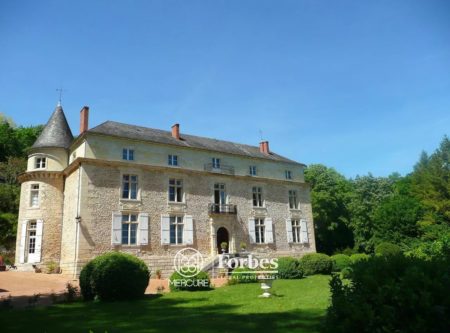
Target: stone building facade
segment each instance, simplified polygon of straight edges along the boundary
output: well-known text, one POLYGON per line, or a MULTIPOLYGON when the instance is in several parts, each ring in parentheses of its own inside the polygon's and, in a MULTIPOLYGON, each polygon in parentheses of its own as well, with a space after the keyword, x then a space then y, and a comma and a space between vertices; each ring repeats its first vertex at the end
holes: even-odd
POLYGON ((232 253, 239 252, 242 247, 256 255, 272 257, 285 256, 298 256, 315 251, 314 232, 309 187, 304 181, 303 172, 305 165, 289 160, 270 151, 268 142, 261 142, 259 147, 181 134, 177 123, 169 132, 108 121, 88 130, 88 107, 81 110, 80 135, 74 140, 61 106, 58 106, 31 151, 27 170, 20 178, 22 185, 18 227, 16 263, 20 269, 28 269, 33 265, 45 265, 52 261, 59 264, 63 273, 77 275, 85 263, 99 254, 114 250, 132 253, 146 261, 152 270, 161 269, 165 276, 172 271, 172 260, 177 251, 186 247, 197 249, 204 257, 206 262, 211 262, 223 250, 232 253))

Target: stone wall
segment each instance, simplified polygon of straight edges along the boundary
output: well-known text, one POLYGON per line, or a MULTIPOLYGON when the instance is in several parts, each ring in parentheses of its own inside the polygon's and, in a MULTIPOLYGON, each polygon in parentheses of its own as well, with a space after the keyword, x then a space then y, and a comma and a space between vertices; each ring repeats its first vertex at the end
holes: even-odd
MULTIPOLYGON (((133 253, 147 262, 153 271, 160 268, 168 275, 174 254, 186 246, 161 245, 161 214, 178 213, 192 215, 194 220, 194 244, 191 246, 197 249, 206 257, 216 253, 214 237, 217 229, 222 226, 227 228, 231 237, 230 244, 234 251, 238 250, 240 242, 246 242, 249 251, 274 256, 287 255, 300 256, 308 252, 315 252, 314 232, 310 199, 308 187, 305 183, 255 179, 251 177, 237 177, 208 173, 194 173, 181 169, 162 169, 141 168, 131 165, 127 166, 107 165, 99 165, 84 163, 82 177, 82 209, 77 261, 79 267, 95 256, 110 250, 119 250, 133 253), (149 244, 145 246, 111 246, 112 212, 144 212, 149 214, 149 244), (248 217, 263 216, 273 218, 274 244, 250 244, 247 227, 248 217), (229 203, 237 205, 238 214, 233 216, 208 215, 208 204, 213 202, 213 188, 215 183, 225 183, 229 203), (309 244, 288 244, 285 224, 285 220, 292 217, 305 218, 308 222, 309 244), (120 200, 121 176, 125 173, 136 174, 139 178, 139 189, 138 201, 120 200), (184 204, 173 204, 168 202, 168 184, 170 178, 182 179, 185 198, 184 204), (253 209, 252 204, 252 186, 262 186, 265 205, 265 209, 253 209), (295 211, 290 210, 288 204, 288 189, 296 189, 299 195, 300 209, 295 211)), ((69 250, 74 248, 72 236, 75 232, 72 221, 73 208, 68 207, 75 201, 72 194, 76 192, 74 178, 78 171, 74 171, 66 180, 66 199, 63 240, 63 258, 70 257, 69 250)))

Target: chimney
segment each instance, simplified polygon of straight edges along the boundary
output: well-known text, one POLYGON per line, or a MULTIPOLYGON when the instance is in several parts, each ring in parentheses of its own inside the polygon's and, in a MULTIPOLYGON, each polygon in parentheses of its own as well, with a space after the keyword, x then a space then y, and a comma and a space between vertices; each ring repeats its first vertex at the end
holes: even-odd
POLYGON ((261 142, 260 143, 260 152, 265 154, 269 154, 270 153, 269 148, 269 142, 267 141, 263 141, 261 142))
POLYGON ((180 139, 179 124, 177 123, 175 124, 171 127, 172 129, 172 137, 178 140, 180 139))
POLYGON ((89 107, 88 106, 84 106, 80 112, 80 134, 82 134, 86 131, 88 130, 89 109, 89 107))

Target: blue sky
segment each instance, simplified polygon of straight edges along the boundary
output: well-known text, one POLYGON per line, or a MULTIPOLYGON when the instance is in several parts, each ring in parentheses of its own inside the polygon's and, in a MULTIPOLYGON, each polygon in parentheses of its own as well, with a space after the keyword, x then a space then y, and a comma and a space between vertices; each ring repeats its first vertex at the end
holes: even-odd
POLYGON ((450 132, 450 1, 322 1, 316 0, 274 1, 188 1, 0 1, 0 112, 10 115, 19 126, 46 123, 57 102, 56 87, 64 86, 63 106, 74 133, 78 133, 80 108, 85 104, 91 107, 90 126, 109 120, 166 129, 176 122, 181 123, 181 132, 256 145, 260 140, 260 130, 273 151, 304 163, 324 163, 351 177, 368 173, 383 177, 394 171, 404 174, 411 171, 422 150, 433 151, 444 135, 450 132))

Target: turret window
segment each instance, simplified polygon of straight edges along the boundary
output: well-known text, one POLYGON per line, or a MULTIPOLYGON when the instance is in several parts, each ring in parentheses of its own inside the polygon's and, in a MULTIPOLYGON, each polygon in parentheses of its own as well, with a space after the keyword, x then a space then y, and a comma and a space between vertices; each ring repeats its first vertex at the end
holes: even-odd
POLYGON ((44 157, 38 157, 36 158, 35 159, 35 169, 45 169, 46 167, 46 158, 44 157))
POLYGON ((39 207, 39 184, 33 184, 31 185, 30 194, 30 206, 33 207, 39 207))

